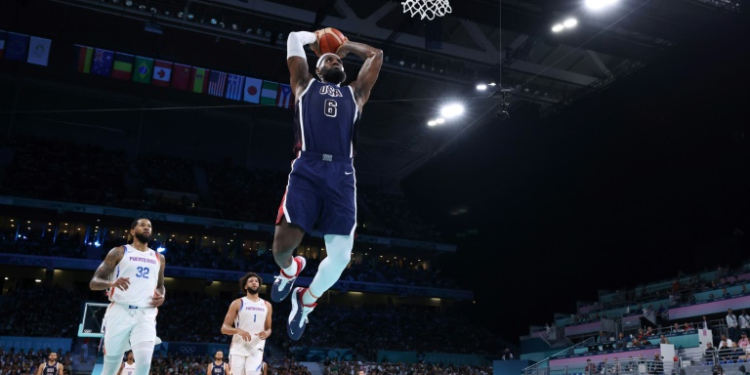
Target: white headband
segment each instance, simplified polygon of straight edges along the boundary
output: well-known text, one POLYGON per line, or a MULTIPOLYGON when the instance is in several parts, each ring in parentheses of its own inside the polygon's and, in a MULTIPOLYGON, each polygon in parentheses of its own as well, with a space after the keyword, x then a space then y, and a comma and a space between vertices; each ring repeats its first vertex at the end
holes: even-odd
MULTIPOLYGON (((321 55, 316 64, 316 68, 321 68, 321 67, 324 63, 324 58, 328 55, 330 55, 339 56, 333 53, 326 53, 322 55, 321 55)), ((342 69, 343 71, 343 67, 342 65, 342 69)))

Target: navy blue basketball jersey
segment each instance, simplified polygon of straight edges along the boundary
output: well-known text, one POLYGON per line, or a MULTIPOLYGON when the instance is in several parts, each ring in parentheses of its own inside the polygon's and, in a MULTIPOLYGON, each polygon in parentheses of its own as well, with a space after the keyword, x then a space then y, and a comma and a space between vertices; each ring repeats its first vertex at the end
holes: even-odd
POLYGON ((207 374, 210 375, 225 375, 224 366, 224 365, 223 361, 221 365, 217 365, 214 361, 212 369, 212 374, 207 374))
POLYGON ((48 362, 45 362, 45 366, 42 373, 44 375, 61 375, 63 374, 58 374, 58 370, 57 363, 56 361, 53 365, 49 365, 48 362))
POLYGON ((348 157, 354 157, 357 138, 357 123, 359 119, 359 109, 355 99, 353 89, 349 86, 341 86, 312 79, 305 90, 297 100, 295 112, 295 152, 304 151, 348 157))

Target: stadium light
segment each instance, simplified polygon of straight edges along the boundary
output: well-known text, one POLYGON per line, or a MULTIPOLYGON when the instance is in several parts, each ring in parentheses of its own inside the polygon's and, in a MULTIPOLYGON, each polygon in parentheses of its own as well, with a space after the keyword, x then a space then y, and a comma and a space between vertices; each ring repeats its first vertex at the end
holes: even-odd
POLYGON ((485 91, 487 89, 487 85, 485 84, 478 84, 476 87, 477 90, 480 91, 485 91))
POLYGON ((567 18, 563 23, 564 27, 569 29, 575 27, 578 23, 577 19, 573 18, 567 18))
POLYGON ((167 250, 163 247, 158 247, 157 250, 157 252, 162 253, 167 250))
POLYGON ((37 283, 41 283, 42 282, 41 279, 35 279, 36 284, 37 283))
POLYGON ((552 28, 551 30, 556 33, 557 33, 561 32, 564 28, 564 25, 562 24, 555 24, 552 28))
POLYGON ((435 126, 436 124, 437 126, 437 122, 435 120, 431 120, 429 121, 428 121, 427 125, 431 127, 435 126))
POLYGON ((101 245, 99 241, 95 241, 94 244, 95 247, 100 247, 101 245))
POLYGON ((441 113, 442 117, 448 119, 457 117, 464 113, 464 109, 463 105, 456 103, 452 103, 454 104, 449 104, 445 106, 441 109, 441 113))
POLYGON ((600 10, 609 6, 613 5, 618 2, 616 1, 618 0, 585 0, 585 4, 589 9, 594 10, 600 10))

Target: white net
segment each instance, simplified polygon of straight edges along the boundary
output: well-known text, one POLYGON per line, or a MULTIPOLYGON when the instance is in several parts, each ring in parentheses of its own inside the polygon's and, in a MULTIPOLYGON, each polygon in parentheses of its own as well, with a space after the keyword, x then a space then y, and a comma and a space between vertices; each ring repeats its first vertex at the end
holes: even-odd
POLYGON ((426 19, 432 20, 436 17, 441 17, 448 13, 452 13, 452 9, 449 3, 449 0, 406 0, 401 3, 404 9, 403 12, 405 13, 409 12, 412 18, 418 13, 422 19, 428 18, 426 19))

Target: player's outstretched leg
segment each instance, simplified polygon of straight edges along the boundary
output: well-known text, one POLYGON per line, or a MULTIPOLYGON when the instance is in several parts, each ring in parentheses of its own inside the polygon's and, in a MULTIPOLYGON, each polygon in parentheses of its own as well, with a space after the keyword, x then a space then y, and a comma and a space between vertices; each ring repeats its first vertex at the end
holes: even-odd
POLYGON ((306 264, 305 258, 301 256, 292 257, 292 254, 301 242, 304 236, 304 230, 296 226, 291 225, 282 219, 276 227, 272 249, 276 262, 281 268, 280 274, 276 276, 271 291, 271 299, 275 302, 280 302, 286 298, 292 289, 295 280, 300 275, 306 264))
POLYGON ((304 331, 308 322, 308 315, 315 309, 317 299, 337 282, 344 270, 351 260, 351 253, 354 239, 354 235, 324 235, 326 246, 327 256, 320 264, 316 275, 311 283, 309 288, 295 288, 292 300, 292 310, 288 319, 287 332, 291 339, 298 340, 304 331))

